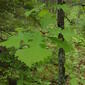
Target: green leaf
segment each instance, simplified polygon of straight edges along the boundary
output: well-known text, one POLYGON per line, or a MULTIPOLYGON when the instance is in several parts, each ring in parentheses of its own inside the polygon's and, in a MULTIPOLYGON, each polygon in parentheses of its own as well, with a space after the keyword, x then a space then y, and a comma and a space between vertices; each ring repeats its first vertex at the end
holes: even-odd
POLYGON ((49 27, 49 26, 53 24, 54 26, 56 23, 56 16, 54 16, 46 10, 45 9, 41 11, 40 14, 39 13, 41 27, 45 29, 49 27))
POLYGON ((37 32, 33 34, 33 40, 30 44, 30 48, 23 49, 19 50, 16 52, 16 56, 19 56, 19 60, 20 60, 25 63, 29 66, 30 66, 35 63, 38 62, 42 61, 49 56, 51 56, 51 51, 45 48, 44 48, 41 46, 43 38, 39 32, 37 32))
POLYGON ((6 41, 1 43, 0 44, 0 45, 5 46, 8 48, 10 47, 14 47, 18 49, 20 47, 20 43, 22 39, 26 45, 28 42, 28 40, 30 40, 32 36, 31 35, 30 33, 25 33, 19 32, 18 34, 11 37, 6 41))
POLYGON ((71 74, 70 85, 78 85, 79 83, 78 78, 73 74, 71 74))
POLYGON ((78 85, 78 81, 77 78, 74 78, 70 80, 70 85, 78 85))

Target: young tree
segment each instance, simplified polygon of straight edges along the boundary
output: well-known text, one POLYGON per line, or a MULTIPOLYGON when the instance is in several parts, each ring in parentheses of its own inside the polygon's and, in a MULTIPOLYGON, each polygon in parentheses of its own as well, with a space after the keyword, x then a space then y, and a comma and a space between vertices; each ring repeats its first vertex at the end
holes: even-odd
MULTIPOLYGON (((65 60, 65 52, 63 48, 59 48, 58 57, 58 85, 65 85, 65 66, 64 68, 65 60)), ((64 16, 65 16, 64 12, 62 8, 58 9, 58 22, 57 20, 58 24, 57 22, 59 29, 60 27, 63 31, 64 27, 64 16)), ((59 41, 60 39, 63 43, 64 39, 63 34, 61 33, 59 33, 58 37, 59 41)), ((58 0, 58 4, 61 5, 63 4, 63 0, 58 0)))

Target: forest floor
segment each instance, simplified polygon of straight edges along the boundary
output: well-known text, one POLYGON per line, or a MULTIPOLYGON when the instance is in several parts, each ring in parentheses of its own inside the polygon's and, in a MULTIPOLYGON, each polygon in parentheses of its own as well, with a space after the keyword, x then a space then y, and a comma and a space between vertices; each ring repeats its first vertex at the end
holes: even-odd
MULTIPOLYGON (((84 47, 80 45, 75 45, 75 46, 77 50, 77 55, 72 56, 68 57, 70 56, 65 56, 70 58, 67 58, 66 63, 66 75, 67 75, 66 79, 67 77, 66 81, 66 85, 84 85, 85 83, 85 47, 84 47)), ((57 60, 56 56, 54 57, 50 60, 50 62, 45 63, 40 65, 40 66, 35 69, 36 68, 32 69, 31 73, 32 71, 32 77, 36 77, 35 78, 34 80, 36 80, 35 82, 33 81, 30 85, 57 85, 57 79, 58 75, 57 77, 58 73, 57 74, 58 70, 58 63, 56 62, 57 60)))

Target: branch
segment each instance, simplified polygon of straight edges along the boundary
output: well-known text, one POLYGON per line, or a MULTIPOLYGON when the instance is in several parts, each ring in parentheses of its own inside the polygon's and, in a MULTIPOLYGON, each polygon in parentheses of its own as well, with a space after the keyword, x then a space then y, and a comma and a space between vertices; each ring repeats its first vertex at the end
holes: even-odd
POLYGON ((72 26, 73 22, 65 15, 64 17, 69 21, 72 26))
POLYGON ((78 5, 84 7, 85 5, 85 3, 72 3, 72 6, 77 6, 78 5))

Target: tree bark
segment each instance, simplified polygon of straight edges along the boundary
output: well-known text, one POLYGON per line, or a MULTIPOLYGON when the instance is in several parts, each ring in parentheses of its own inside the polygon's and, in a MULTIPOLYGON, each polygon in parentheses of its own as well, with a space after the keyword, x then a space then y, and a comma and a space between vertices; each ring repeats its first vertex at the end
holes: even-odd
POLYGON ((63 2, 63 0, 58 0, 58 4, 62 4, 63 2))
POLYGON ((63 48, 60 48, 58 54, 58 63, 59 61, 58 65, 59 69, 58 67, 58 85, 65 85, 65 66, 64 68, 65 60, 65 52, 63 48))
MULTIPOLYGON (((63 48, 59 48, 58 57, 58 85, 65 85, 65 66, 64 68, 65 60, 65 52, 63 48)), ((58 22, 57 20, 58 27, 60 27, 63 31, 64 27, 64 18, 65 14, 62 8, 61 8, 59 9, 58 10, 58 22)), ((64 42, 64 37, 62 33, 59 33, 58 38, 60 40, 63 42, 64 42)), ((62 5, 63 4, 63 0, 58 0, 58 4, 62 5)))
POLYGON ((17 80, 16 79, 8 78, 8 85, 17 85, 17 80))
POLYGON ((64 12, 62 8, 58 9, 58 27, 62 28, 63 30, 64 28, 64 16, 65 16, 64 12))

